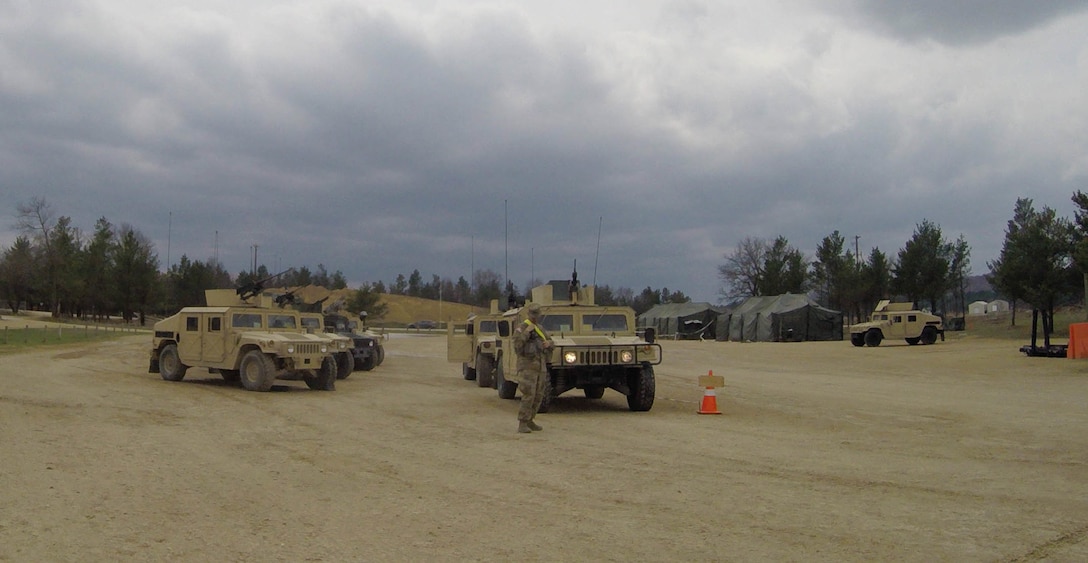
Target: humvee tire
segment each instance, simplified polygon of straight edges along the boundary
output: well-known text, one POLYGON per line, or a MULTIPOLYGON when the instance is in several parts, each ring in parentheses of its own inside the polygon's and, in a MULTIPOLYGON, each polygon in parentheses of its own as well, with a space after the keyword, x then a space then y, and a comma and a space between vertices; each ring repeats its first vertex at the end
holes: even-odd
POLYGON ((337 353, 335 362, 336 364, 336 379, 342 380, 348 378, 354 370, 354 356, 350 350, 345 352, 337 353))
POLYGON ((490 387, 492 384, 494 368, 492 357, 482 353, 478 353, 476 359, 476 378, 478 387, 490 387))
POLYGON ((309 388, 315 390, 334 391, 338 373, 336 361, 331 356, 326 356, 323 360, 320 368, 313 371, 312 375, 304 379, 309 388))
POLYGON ((654 371, 652 366, 648 364, 644 364, 642 368, 637 370, 633 370, 629 377, 629 381, 630 393, 627 397, 629 408, 632 411, 640 412, 649 411, 652 407, 655 396, 655 384, 654 371))
POLYGON ((852 333, 850 336, 852 344, 857 347, 861 347, 865 345, 865 335, 862 333, 852 333))
POLYGON ((370 371, 374 369, 380 362, 380 361, 375 358, 375 355, 371 355, 364 360, 361 365, 356 366, 363 371, 370 371))
POLYGON ((471 381, 476 380, 477 376, 477 369, 469 367, 467 363, 462 363, 463 373, 463 379, 471 381))
POLYGON ((919 337, 915 337, 911 338, 905 338, 905 341, 910 345, 916 345, 919 343, 920 339, 919 337))
POLYGON ((518 385, 517 382, 511 382, 506 380, 504 376, 502 363, 500 362, 497 367, 495 377, 496 383, 496 387, 499 397, 503 399, 514 399, 515 397, 518 385))
POLYGON ((931 326, 926 326, 923 330, 920 336, 920 340, 922 344, 927 345, 931 345, 936 343, 937 339, 937 330, 931 326))
POLYGON ((875 329, 871 329, 865 333, 864 340, 865 344, 872 347, 876 347, 879 346, 883 338, 882 334, 879 330, 875 329))
POLYGON ((585 397, 589 399, 600 399, 604 396, 605 388, 603 385, 587 386, 583 390, 585 397))
POLYGON ((159 355, 159 365, 161 377, 165 380, 172 381, 181 381, 184 377, 188 367, 181 363, 176 344, 171 343, 164 346, 159 355))
POLYGON ((244 389, 252 391, 265 392, 271 390, 275 377, 275 369, 271 360, 259 350, 250 350, 243 357, 240 363, 240 379, 244 389))

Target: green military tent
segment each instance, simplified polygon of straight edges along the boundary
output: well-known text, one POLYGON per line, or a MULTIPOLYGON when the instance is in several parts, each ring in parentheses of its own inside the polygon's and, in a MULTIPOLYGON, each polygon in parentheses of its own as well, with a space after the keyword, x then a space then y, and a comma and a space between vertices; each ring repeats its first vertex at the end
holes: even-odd
POLYGON ((696 303, 672 303, 656 305, 637 317, 637 327, 641 330, 652 326, 658 338, 667 339, 715 339, 715 323, 720 312, 724 310, 704 302, 696 303))
POLYGON ((720 314, 717 319, 715 331, 717 340, 766 342, 777 341, 812 341, 843 340, 843 313, 822 307, 806 295, 785 294, 776 296, 750 297, 727 313, 720 314))

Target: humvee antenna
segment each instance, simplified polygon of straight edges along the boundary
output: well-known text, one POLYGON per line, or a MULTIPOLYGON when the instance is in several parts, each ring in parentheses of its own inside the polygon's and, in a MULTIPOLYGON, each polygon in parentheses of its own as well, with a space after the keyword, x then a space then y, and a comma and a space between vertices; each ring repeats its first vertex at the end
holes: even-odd
POLYGON ((508 232, 507 209, 507 200, 504 198, 504 279, 504 290, 509 286, 508 269, 508 232))
POLYGON ((601 235, 601 227, 603 223, 603 216, 600 216, 599 223, 598 237, 597 244, 594 269, 593 280, 593 285, 596 286, 596 281, 597 267, 599 256, 600 243, 601 235))

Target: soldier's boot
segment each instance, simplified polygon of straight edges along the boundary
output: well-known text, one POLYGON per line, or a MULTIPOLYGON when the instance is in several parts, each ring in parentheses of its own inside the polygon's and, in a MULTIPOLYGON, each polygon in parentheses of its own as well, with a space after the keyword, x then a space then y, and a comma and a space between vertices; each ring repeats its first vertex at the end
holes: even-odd
POLYGON ((532 420, 529 420, 526 424, 530 430, 535 431, 540 431, 544 429, 539 425, 537 424, 532 420))
POLYGON ((519 424, 517 432, 522 433, 531 433, 532 431, 529 425, 530 423, 522 421, 519 424))

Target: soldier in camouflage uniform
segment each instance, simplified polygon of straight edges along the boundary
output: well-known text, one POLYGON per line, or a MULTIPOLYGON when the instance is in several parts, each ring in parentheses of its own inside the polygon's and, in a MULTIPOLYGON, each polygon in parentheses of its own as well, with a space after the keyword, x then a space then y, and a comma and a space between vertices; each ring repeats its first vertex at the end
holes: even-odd
POLYGON ((546 384, 548 351, 552 348, 553 343, 539 323, 541 315, 541 305, 531 302, 526 308, 527 319, 515 329, 514 340, 514 349, 517 356, 517 376, 522 396, 518 414, 519 425, 518 432, 523 433, 543 430, 533 420, 542 402, 546 384))

